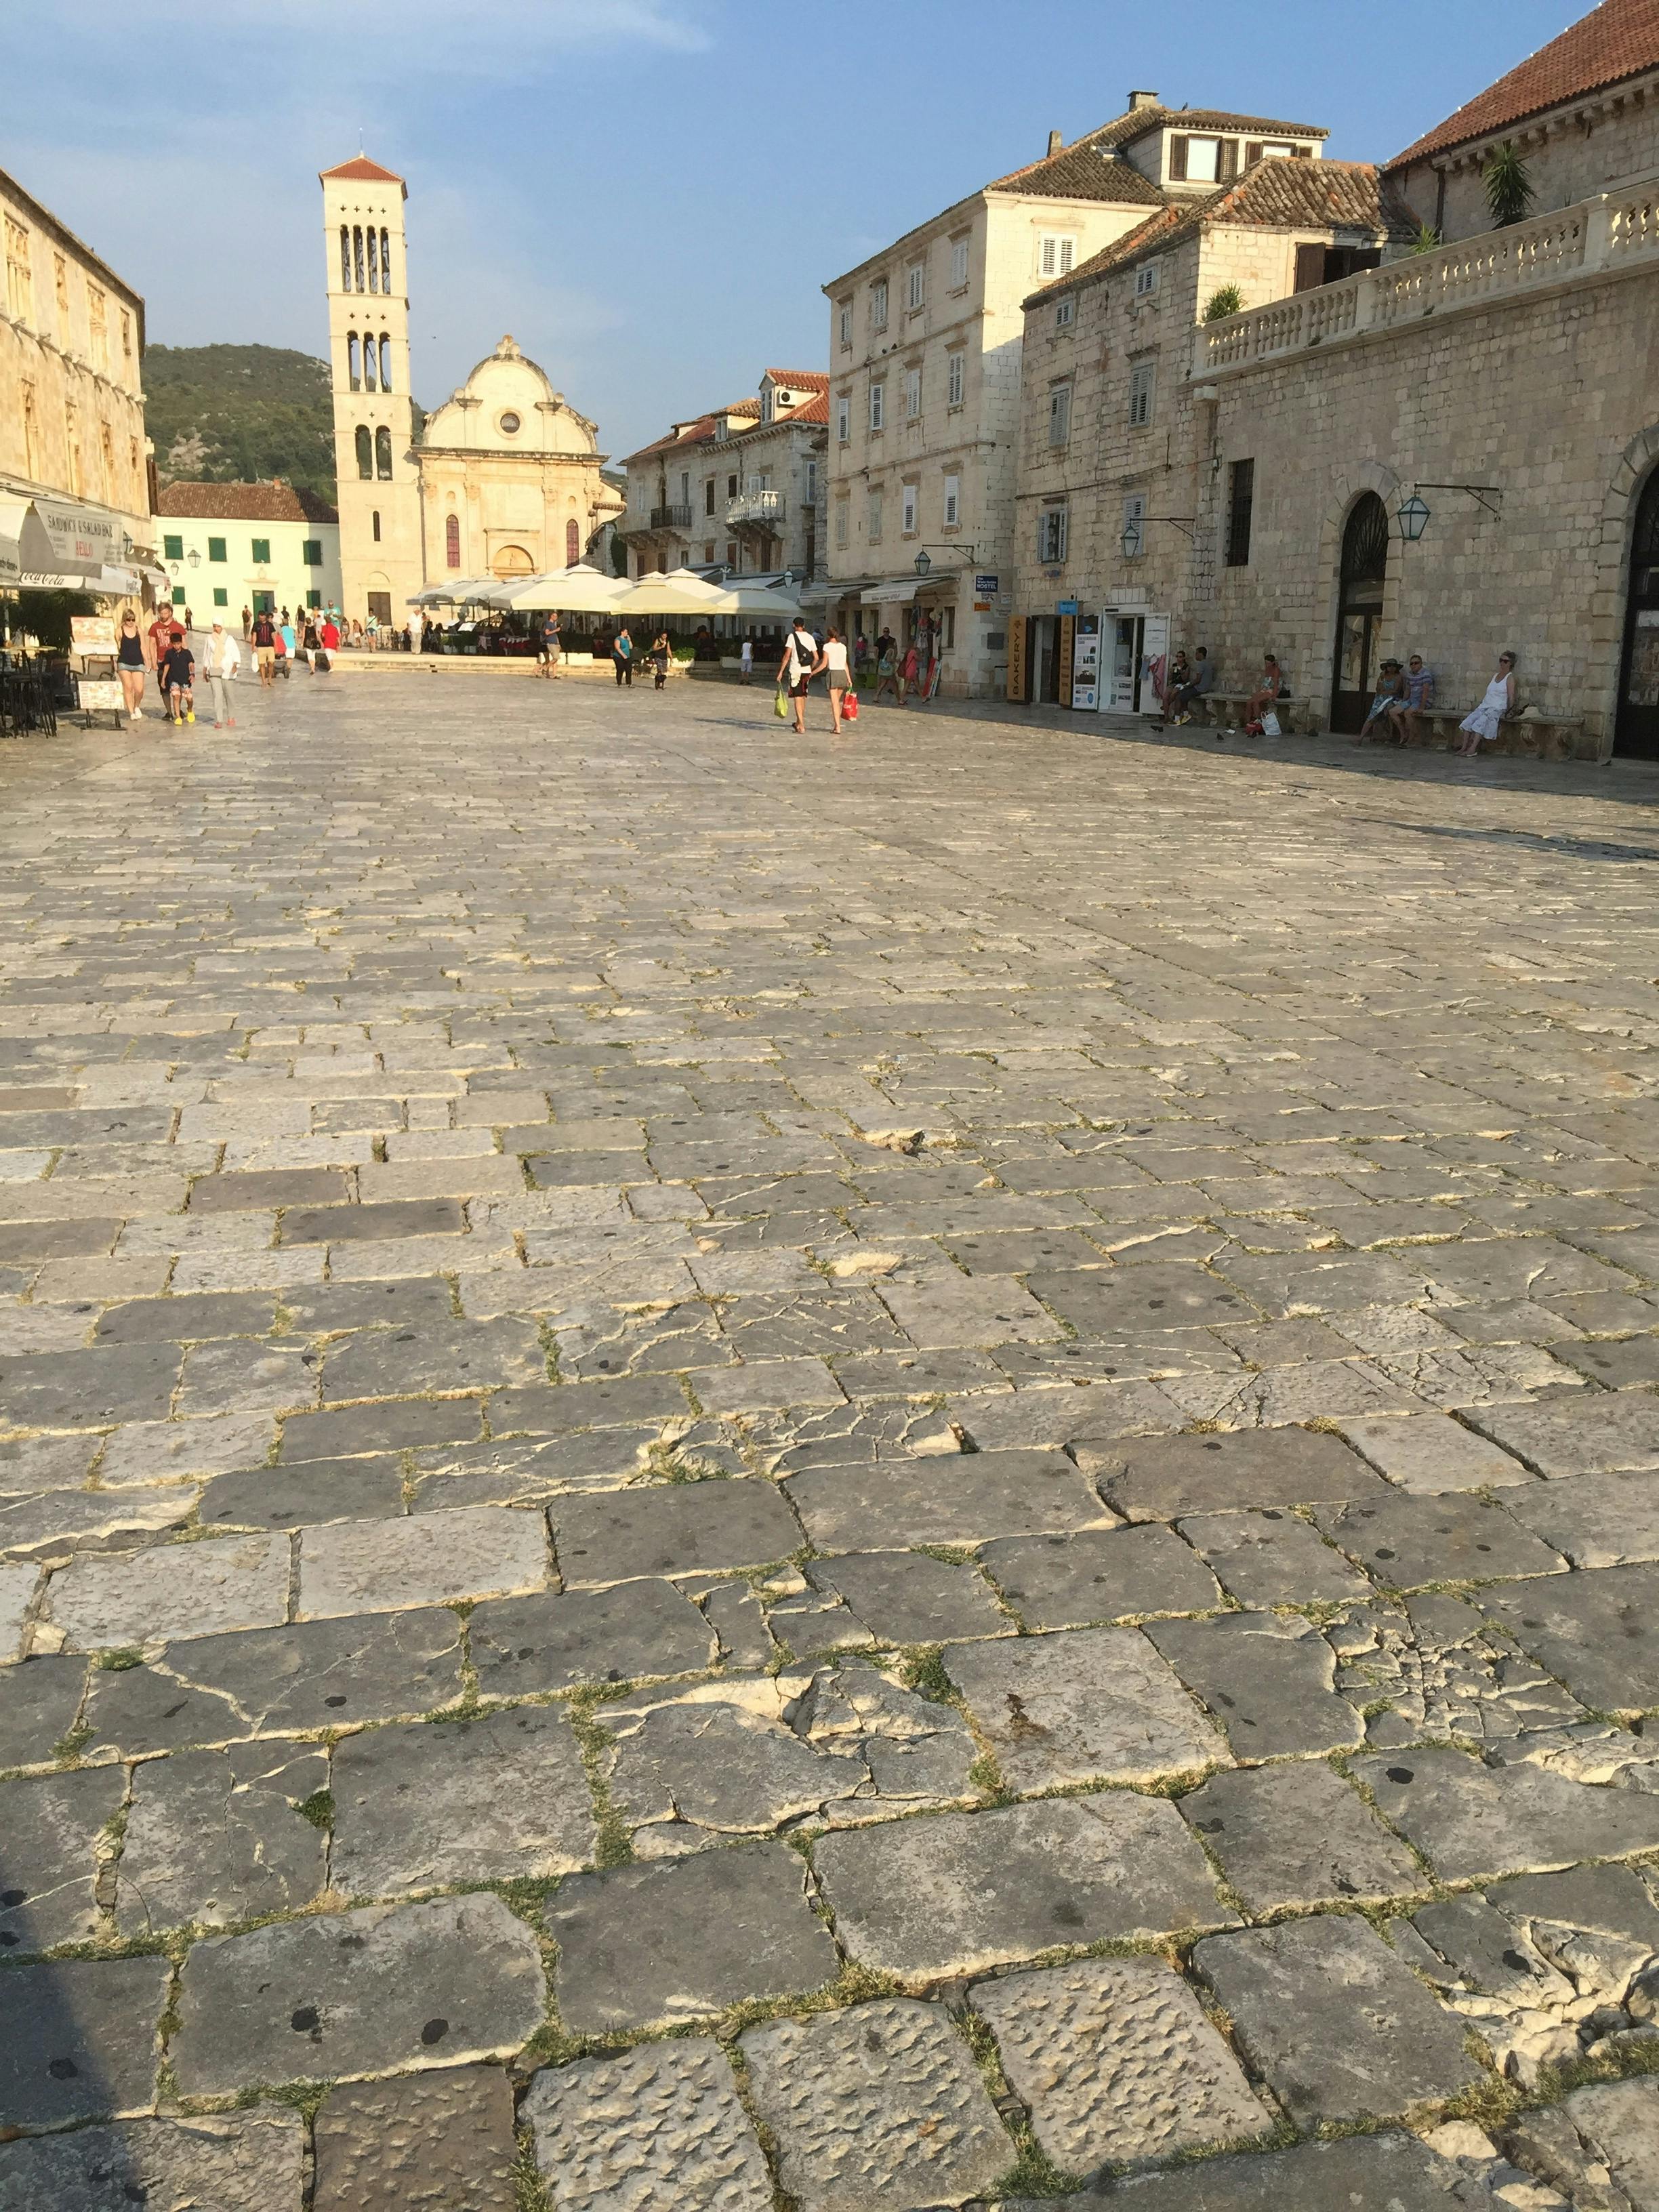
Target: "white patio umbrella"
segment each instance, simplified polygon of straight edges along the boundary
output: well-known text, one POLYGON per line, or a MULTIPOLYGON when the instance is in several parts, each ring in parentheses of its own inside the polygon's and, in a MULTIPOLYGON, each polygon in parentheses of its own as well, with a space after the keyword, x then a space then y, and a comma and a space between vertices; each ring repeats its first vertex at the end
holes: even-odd
POLYGON ((447 605, 459 606, 477 603, 496 586, 498 580, 487 576, 455 579, 444 585, 429 586, 410 599, 409 605, 427 607, 447 605))
POLYGON ((605 574, 586 564, 578 564, 568 568, 497 584, 488 595, 488 603, 495 607, 526 611, 610 612, 629 587, 626 579, 605 574))
POLYGON ((724 614, 752 616, 776 619, 791 620, 802 611, 799 599, 757 583, 738 582, 719 590, 718 604, 709 611, 724 614))
POLYGON ((649 574, 636 580, 622 596, 611 602, 609 611, 620 615, 712 616, 729 611, 725 592, 683 568, 671 572, 649 574))

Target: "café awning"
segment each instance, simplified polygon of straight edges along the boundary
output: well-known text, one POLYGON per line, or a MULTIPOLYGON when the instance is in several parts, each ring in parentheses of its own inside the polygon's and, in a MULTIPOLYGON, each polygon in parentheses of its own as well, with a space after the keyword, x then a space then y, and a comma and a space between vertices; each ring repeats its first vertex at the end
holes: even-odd
POLYGON ((0 495, 0 585, 22 589, 60 589, 107 595, 135 594, 140 586, 137 574, 131 566, 131 542, 120 515, 71 500, 13 494, 0 495))
POLYGON ((863 607, 872 608, 909 604, 913 601, 920 586, 919 580, 914 576, 867 586, 860 593, 860 605, 863 607))

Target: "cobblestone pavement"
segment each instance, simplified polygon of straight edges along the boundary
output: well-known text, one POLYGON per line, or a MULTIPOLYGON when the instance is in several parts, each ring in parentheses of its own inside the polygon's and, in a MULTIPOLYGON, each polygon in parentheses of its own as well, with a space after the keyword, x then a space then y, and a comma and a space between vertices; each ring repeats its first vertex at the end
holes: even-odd
POLYGON ((664 696, 400 673, 243 690, 244 728, 64 735, 0 759, 0 2212, 364 2212, 902 2210, 1064 2194, 1147 2212, 1659 2207, 1659 833, 1651 773, 1239 748, 951 713, 872 713, 842 748, 781 731, 763 692, 678 685, 664 696))

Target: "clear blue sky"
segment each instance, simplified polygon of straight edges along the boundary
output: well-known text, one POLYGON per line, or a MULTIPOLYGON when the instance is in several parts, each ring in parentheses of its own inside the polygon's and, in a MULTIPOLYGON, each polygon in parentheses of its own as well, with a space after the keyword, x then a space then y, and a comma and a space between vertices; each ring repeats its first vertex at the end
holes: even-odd
POLYGON ((174 0, 149 24, 100 0, 52 0, 9 10, 0 88, 0 161, 146 295, 152 342, 252 341, 324 349, 319 169, 365 150, 407 178, 416 392, 431 407, 509 330, 620 454, 659 434, 670 418, 753 392, 763 367, 823 365, 829 341, 822 283, 988 179, 1042 154, 1050 127, 1073 139, 1120 112, 1132 85, 1183 102, 1329 125, 1334 155, 1384 160, 1583 13, 1568 0, 1393 0, 1387 8, 1343 0, 1164 0, 1157 7, 1091 0, 833 0, 799 10, 702 0, 286 0, 264 10, 226 0, 174 0))

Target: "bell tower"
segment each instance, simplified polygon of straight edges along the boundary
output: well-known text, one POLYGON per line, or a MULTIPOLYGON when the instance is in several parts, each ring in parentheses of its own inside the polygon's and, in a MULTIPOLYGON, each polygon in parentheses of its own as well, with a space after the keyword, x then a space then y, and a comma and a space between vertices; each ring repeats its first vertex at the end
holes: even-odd
POLYGON ((349 619, 366 620, 370 613, 400 626, 409 618, 408 599, 425 585, 419 466, 414 457, 404 209, 407 188, 402 179, 362 155, 321 173, 343 611, 349 619))

